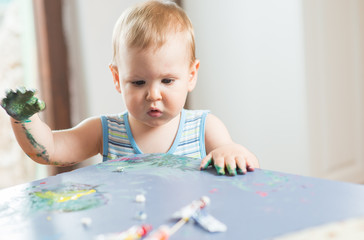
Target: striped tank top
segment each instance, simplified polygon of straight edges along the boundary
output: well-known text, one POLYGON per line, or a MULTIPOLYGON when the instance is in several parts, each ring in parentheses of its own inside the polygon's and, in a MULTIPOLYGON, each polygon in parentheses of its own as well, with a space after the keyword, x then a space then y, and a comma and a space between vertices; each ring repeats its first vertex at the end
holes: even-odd
MULTIPOLYGON (((181 117, 176 137, 171 147, 168 151, 167 154, 181 155, 201 159, 206 156, 205 143, 205 127, 206 117, 209 111, 205 110, 187 110, 183 109, 181 113, 181 117)), ((103 161, 114 159, 134 154, 144 154, 137 145, 132 135, 128 119, 128 112, 123 112, 125 113, 115 115, 105 116, 101 116, 103 135, 103 161)))

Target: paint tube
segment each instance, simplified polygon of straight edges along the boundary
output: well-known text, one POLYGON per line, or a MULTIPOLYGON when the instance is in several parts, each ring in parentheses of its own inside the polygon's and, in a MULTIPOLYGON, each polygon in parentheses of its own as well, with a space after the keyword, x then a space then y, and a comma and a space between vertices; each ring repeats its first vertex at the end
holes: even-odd
POLYGON ((180 219, 183 218, 188 219, 195 213, 209 204, 210 200, 209 198, 204 196, 200 200, 196 200, 194 201, 188 205, 182 208, 178 211, 173 214, 172 217, 176 219, 180 219))
POLYGON ((94 239, 97 240, 135 240, 140 239, 145 236, 151 231, 152 227, 151 225, 143 225, 139 226, 133 226, 131 227, 127 230, 123 232, 117 233, 103 234, 99 235, 94 239))
POLYGON ((192 217, 198 224, 206 230, 210 232, 224 232, 227 230, 227 226, 223 223, 218 220, 209 214, 204 211, 197 211, 192 217))
POLYGON ((153 232, 148 236, 143 240, 168 240, 169 236, 173 234, 170 233, 170 228, 168 226, 164 225, 161 225, 157 230, 153 232))

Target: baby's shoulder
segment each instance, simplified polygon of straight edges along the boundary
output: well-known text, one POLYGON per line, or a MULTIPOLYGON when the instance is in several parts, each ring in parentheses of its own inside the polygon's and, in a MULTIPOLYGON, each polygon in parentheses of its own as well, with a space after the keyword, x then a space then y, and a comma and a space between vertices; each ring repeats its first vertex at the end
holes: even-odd
POLYGON ((208 110, 184 110, 184 112, 186 119, 191 119, 205 117, 211 112, 208 110))
POLYGON ((128 112, 124 112, 122 113, 114 114, 102 115, 99 117, 101 120, 101 121, 103 124, 108 123, 108 124, 113 123, 120 125, 125 125, 125 120, 127 117, 128 112))

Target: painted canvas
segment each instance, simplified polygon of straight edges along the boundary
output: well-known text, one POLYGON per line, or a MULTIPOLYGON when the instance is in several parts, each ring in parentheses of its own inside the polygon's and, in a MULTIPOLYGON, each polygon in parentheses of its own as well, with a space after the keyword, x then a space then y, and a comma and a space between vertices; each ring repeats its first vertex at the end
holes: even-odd
POLYGON ((0 190, 0 239, 37 239, 47 240, 70 239, 96 239, 101 236, 125 231, 133 226, 149 225, 156 230, 160 225, 173 226, 177 220, 172 217, 173 213, 195 200, 207 195, 211 202, 204 211, 227 226, 226 232, 212 233, 208 232, 193 221, 189 221, 174 234, 170 239, 241 239, 270 239, 291 232, 335 221, 356 217, 364 216, 364 186, 305 177, 260 169, 243 175, 231 176, 219 176, 213 168, 203 171, 199 170, 200 160, 191 158, 165 154, 148 154, 144 155, 135 155, 98 164, 26 184, 0 190))

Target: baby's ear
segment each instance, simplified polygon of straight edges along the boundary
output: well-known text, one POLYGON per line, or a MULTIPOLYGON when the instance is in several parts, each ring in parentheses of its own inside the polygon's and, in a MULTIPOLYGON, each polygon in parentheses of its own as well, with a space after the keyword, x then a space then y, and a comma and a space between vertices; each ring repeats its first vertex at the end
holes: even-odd
POLYGON ((190 69, 190 73, 188 85, 188 91, 191 92, 195 87, 197 82, 198 72, 200 65, 200 61, 196 59, 191 65, 190 69))
POLYGON ((113 81, 116 89, 120 94, 121 92, 120 82, 119 79, 119 75, 117 67, 111 64, 110 63, 109 68, 111 71, 113 77, 113 81))

